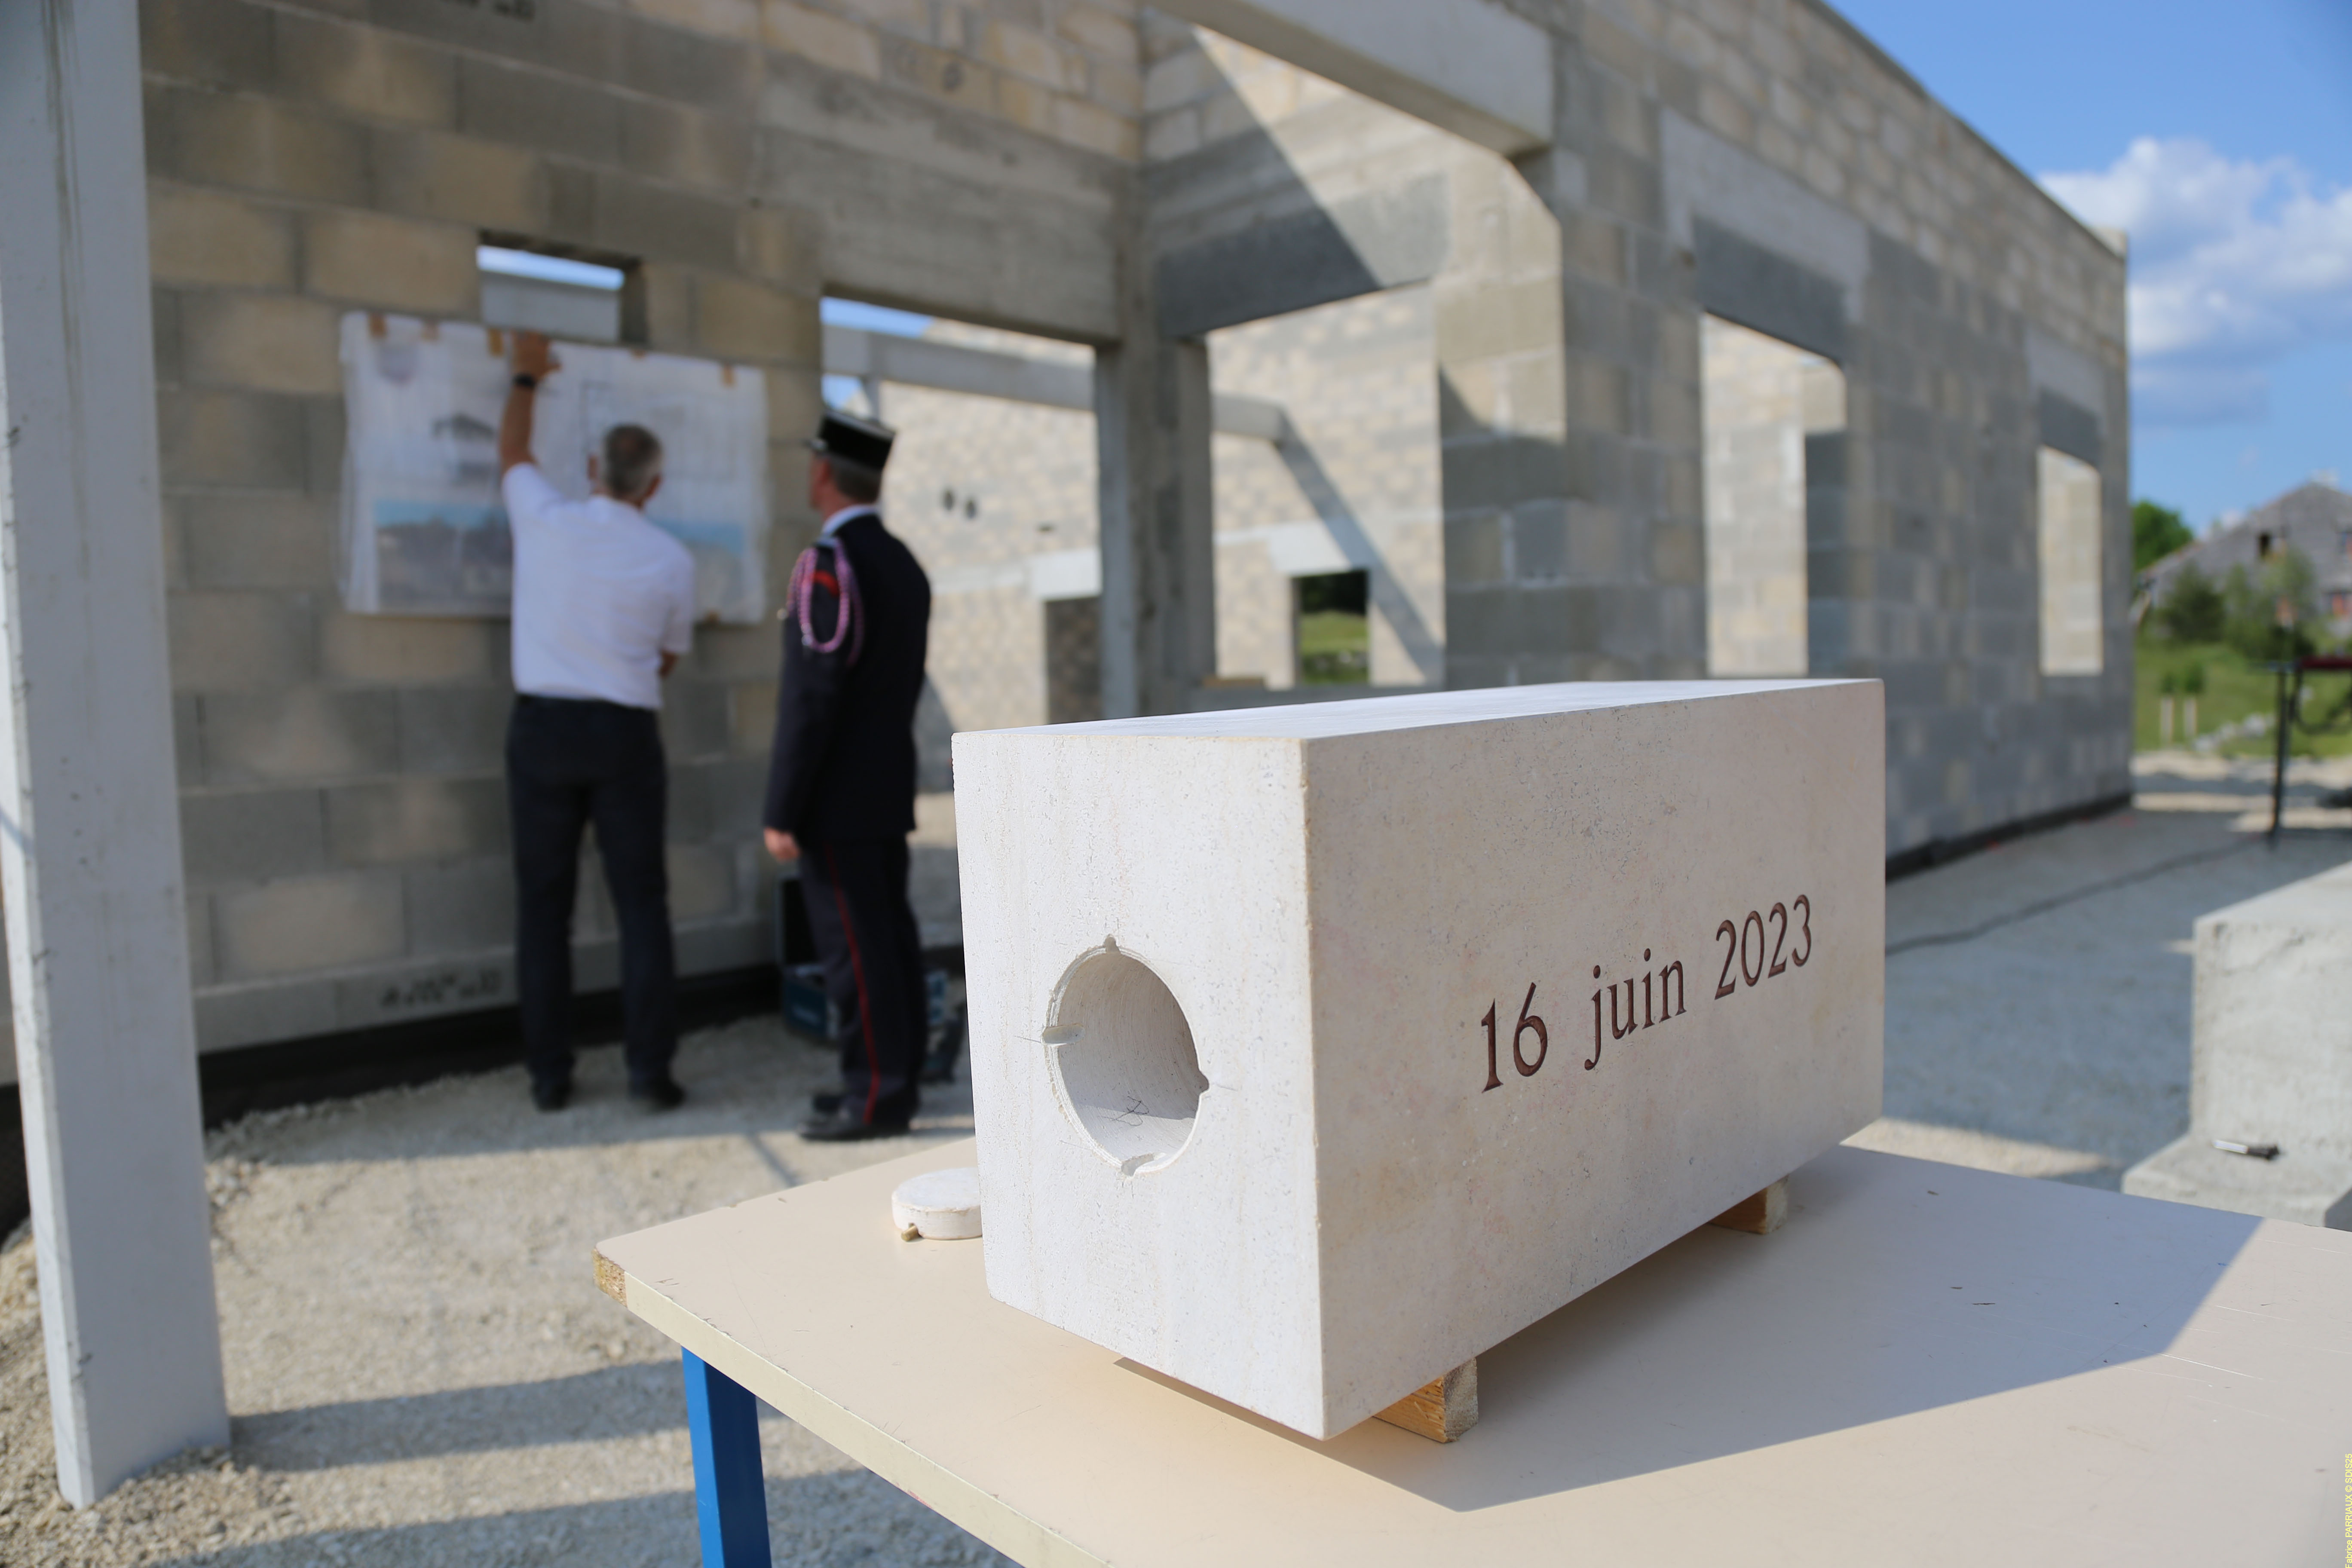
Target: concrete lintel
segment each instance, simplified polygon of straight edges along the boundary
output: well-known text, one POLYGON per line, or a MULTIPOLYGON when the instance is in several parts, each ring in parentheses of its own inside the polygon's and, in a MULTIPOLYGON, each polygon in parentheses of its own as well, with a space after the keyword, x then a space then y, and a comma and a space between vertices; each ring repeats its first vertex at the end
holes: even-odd
MULTIPOLYGON (((824 364, 828 374, 1088 412, 1095 410, 1095 376, 1090 368, 1048 363, 1012 354, 830 324, 824 329, 824 364)), ((1279 403, 1236 395, 1220 395, 1214 398, 1213 425, 1216 432, 1279 443, 1289 431, 1288 421, 1279 403)))
POLYGON ((1376 5, 1361 0, 1162 0, 1160 8, 1265 52, 1510 158, 1549 147, 1555 138, 1552 39, 1546 30, 1486 0, 1411 0, 1410 4, 1376 5))
POLYGON ((1741 147, 1668 110, 1661 110, 1661 153, 1668 234, 1679 247, 1696 251, 1701 226, 1711 226, 1825 279, 1835 286, 1845 321, 1861 322, 1864 291, 1870 271, 1869 231, 1861 219, 1741 147))

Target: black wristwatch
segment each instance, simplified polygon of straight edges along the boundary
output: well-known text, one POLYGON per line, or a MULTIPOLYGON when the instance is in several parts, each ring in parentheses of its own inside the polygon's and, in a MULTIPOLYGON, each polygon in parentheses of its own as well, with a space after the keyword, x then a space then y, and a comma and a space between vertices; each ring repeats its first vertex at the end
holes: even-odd
POLYGON ((538 377, 527 374, 518 373, 512 376, 512 386, 526 391, 534 391, 538 384, 538 377))

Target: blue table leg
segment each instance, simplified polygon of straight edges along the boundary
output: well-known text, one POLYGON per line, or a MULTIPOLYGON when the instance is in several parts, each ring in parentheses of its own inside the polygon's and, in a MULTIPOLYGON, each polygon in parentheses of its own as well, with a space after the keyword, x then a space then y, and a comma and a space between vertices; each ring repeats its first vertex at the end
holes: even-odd
POLYGON ((703 1568, 772 1568, 755 1401, 749 1392, 688 1351, 682 1352, 703 1568))

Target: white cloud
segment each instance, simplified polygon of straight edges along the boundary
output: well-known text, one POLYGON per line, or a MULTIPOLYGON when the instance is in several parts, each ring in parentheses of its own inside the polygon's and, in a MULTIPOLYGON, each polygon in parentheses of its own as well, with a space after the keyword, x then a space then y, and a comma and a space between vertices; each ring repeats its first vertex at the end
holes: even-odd
POLYGON ((2198 141, 2139 139, 2106 171, 2044 175, 2044 187, 2091 223, 2125 229, 2132 239, 2129 303, 2135 394, 2142 420, 2152 425, 2197 425, 2257 417, 2267 408, 2268 368, 2287 352, 2316 340, 2352 337, 2352 189, 2320 190, 2293 159, 2234 163, 2198 141))

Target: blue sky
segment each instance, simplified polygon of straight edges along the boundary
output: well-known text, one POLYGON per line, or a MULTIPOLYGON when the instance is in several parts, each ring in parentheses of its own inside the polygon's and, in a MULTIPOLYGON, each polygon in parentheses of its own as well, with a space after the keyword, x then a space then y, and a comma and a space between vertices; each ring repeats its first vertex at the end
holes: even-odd
POLYGON ((2084 216, 2133 231, 2134 493, 2181 507, 2196 526, 2259 503, 2325 469, 2352 484, 2352 0, 1971 0, 1964 5, 1913 0, 1844 0, 1838 8, 1947 104, 2084 216))

